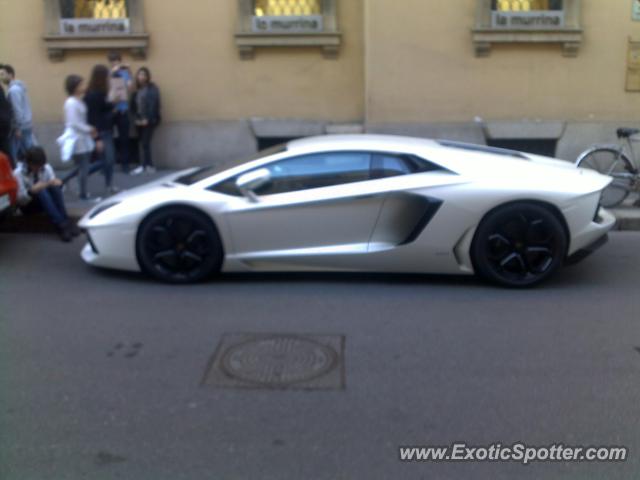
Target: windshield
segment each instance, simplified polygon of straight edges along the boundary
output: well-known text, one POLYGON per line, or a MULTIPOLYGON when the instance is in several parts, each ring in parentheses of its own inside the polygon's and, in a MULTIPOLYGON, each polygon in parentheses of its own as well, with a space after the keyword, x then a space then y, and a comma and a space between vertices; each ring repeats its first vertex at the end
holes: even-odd
POLYGON ((192 185, 224 171, 258 159, 286 151, 286 144, 280 144, 261 151, 249 157, 242 158, 243 159, 200 168, 195 171, 176 179, 175 182, 185 185, 192 185))

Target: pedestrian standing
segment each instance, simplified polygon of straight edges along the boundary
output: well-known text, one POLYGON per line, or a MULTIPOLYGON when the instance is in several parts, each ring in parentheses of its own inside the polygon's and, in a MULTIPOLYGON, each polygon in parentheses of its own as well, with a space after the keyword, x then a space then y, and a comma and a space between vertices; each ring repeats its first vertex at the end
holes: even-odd
POLYGON ((16 165, 11 156, 10 140, 10 135, 12 123, 12 117, 13 117, 11 104, 6 97, 2 86, 0 83, 0 151, 7 155, 9 158, 13 169, 16 165))
POLYGON ((111 68, 109 91, 109 98, 116 104, 114 122, 118 133, 117 150, 122 166, 124 172, 129 174, 131 152, 130 131, 131 126, 129 115, 129 98, 133 90, 133 80, 130 68, 126 65, 122 63, 122 56, 117 52, 109 52, 108 58, 111 68))
POLYGON ((44 211, 55 226, 62 240, 67 243, 75 236, 80 234, 78 227, 68 219, 61 187, 63 182, 56 177, 52 167, 47 163, 45 151, 40 147, 32 147, 25 152, 24 162, 20 162, 13 173, 18 183, 18 205, 22 213, 27 215, 44 211))
POLYGON ((160 108, 160 93, 158 88, 151 80, 151 74, 148 68, 142 66, 136 74, 136 91, 132 97, 131 104, 132 113, 138 132, 138 136, 142 153, 142 164, 136 169, 132 171, 132 174, 138 174, 144 172, 151 173, 155 172, 151 149, 151 145, 153 134, 161 119, 160 108))
POLYGON ((88 200, 87 186, 91 156, 95 146, 94 139, 97 135, 97 130, 88 123, 88 110, 83 98, 86 92, 86 87, 83 78, 77 75, 69 75, 65 81, 65 87, 68 97, 64 104, 65 132, 58 140, 61 146, 63 160, 70 155, 76 167, 75 171, 65 177, 64 183, 77 174, 79 182, 80 199, 88 200))
POLYGON ((110 194, 115 193, 116 189, 113 185, 113 178, 115 159, 115 148, 113 134, 114 110, 115 106, 108 97, 109 91, 109 69, 103 65, 96 65, 92 71, 88 88, 84 100, 88 110, 88 123, 95 128, 97 132, 96 143, 96 153, 104 174, 106 190, 110 194))
POLYGON ((11 157, 17 162, 21 158, 25 151, 37 145, 33 132, 33 119, 31 106, 26 86, 23 82, 15 78, 15 71, 13 67, 5 64, 0 66, 0 79, 8 88, 7 97, 12 106, 13 118, 12 132, 10 138, 11 157))

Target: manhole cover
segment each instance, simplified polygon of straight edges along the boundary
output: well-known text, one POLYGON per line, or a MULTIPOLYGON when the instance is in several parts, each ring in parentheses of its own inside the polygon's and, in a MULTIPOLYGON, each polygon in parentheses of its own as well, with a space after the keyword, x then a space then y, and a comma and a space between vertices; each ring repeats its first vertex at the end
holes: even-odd
POLYGON ((291 334, 228 334, 223 336, 203 383, 231 387, 302 388, 308 389, 317 388, 343 388, 343 359, 344 337, 340 336, 295 335, 291 334))

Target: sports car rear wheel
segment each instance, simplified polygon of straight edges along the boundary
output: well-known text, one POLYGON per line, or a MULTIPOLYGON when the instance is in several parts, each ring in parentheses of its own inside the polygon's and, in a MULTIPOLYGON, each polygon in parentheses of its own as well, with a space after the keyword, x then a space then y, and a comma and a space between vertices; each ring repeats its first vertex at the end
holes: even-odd
POLYGON ((170 207, 151 214, 142 224, 139 230, 137 240, 137 256, 143 271, 163 281, 174 283, 187 283, 201 281, 220 269, 222 261, 222 245, 216 229, 211 220, 198 211, 184 207, 170 207))
POLYGON ((540 205, 524 203, 517 203, 498 208, 487 215, 477 229, 471 249, 472 258, 476 271, 485 278, 503 285, 514 287, 526 287, 539 283, 548 277, 562 265, 566 254, 568 239, 560 220, 549 210, 540 205))

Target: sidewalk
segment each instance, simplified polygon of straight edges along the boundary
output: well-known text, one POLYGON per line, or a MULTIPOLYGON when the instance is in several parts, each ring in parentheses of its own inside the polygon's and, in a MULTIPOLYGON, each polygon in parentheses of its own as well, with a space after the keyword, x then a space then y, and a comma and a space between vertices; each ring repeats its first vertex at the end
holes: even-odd
MULTIPOLYGON (((36 233, 53 230, 46 218, 32 217, 28 219, 21 217, 13 217, 0 224, 0 232, 9 233, 36 233)), ((629 199, 619 208, 609 210, 616 216, 618 223, 616 229, 624 231, 640 231, 640 207, 632 207, 633 199, 629 199)), ((83 201, 78 198, 77 190, 78 190, 77 182, 74 178, 68 185, 65 191, 65 199, 69 216, 75 219, 79 219, 95 205, 97 201, 83 201)), ((176 170, 160 170, 153 174, 128 175, 118 171, 114 175, 114 185, 121 190, 130 189, 158 179, 174 172, 176 170)), ((99 172, 90 177, 88 191, 94 198, 98 197, 102 199, 107 198, 103 177, 99 172)))

